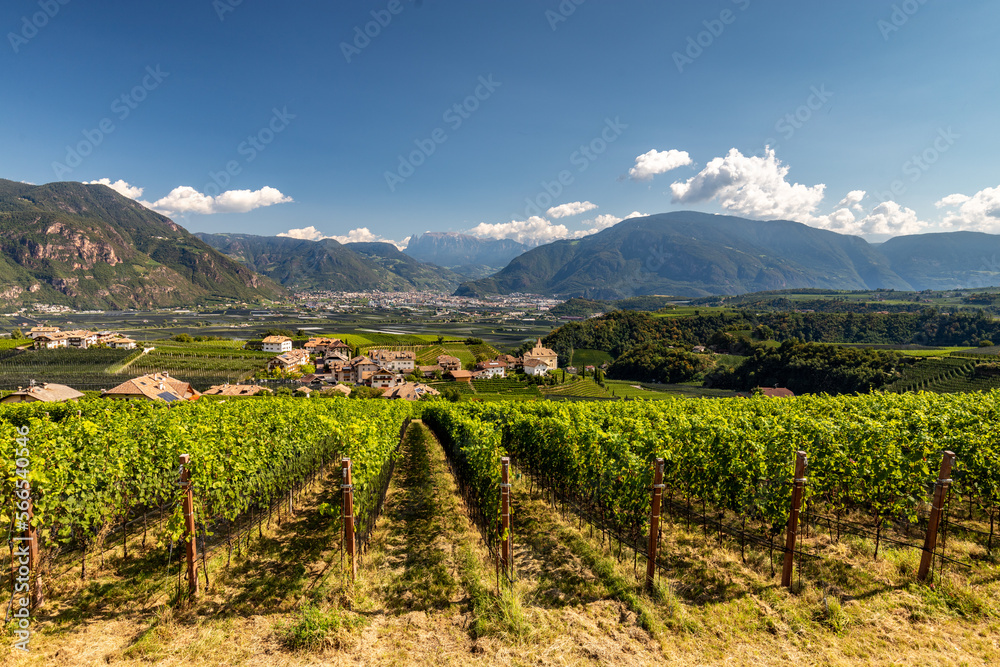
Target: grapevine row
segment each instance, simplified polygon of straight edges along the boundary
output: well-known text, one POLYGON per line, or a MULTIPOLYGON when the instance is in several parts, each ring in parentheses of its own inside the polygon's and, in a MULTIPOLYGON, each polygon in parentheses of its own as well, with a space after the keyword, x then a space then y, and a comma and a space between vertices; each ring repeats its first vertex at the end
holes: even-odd
MULTIPOLYGON (((754 521, 772 540, 787 523, 795 451, 804 449, 809 457, 807 499, 839 515, 860 509, 874 517, 876 532, 887 522, 918 523, 944 450, 952 450, 959 456, 954 475, 956 491, 990 517, 989 548, 993 542, 993 522, 1000 509, 1000 392, 973 395, 891 394, 845 397, 814 396, 794 400, 740 399, 710 401, 677 399, 653 402, 472 404, 434 408, 450 416, 439 423, 476 424, 486 432, 501 432, 500 443, 490 447, 511 453, 515 464, 586 511, 633 544, 640 540, 648 518, 652 460, 665 458, 667 493, 754 521)), ((468 428, 459 435, 450 431, 453 438, 469 439, 468 428)))
MULTIPOLYGON (((409 406, 398 402, 298 401, 267 399, 257 401, 197 402, 168 407, 141 402, 94 402, 77 405, 13 405, 0 408, 0 493, 13 501, 18 482, 15 472, 17 429, 27 429, 34 525, 44 545, 86 545, 105 530, 140 510, 165 506, 173 510, 163 539, 178 540, 183 533, 178 464, 179 453, 191 453, 190 473, 195 497, 197 521, 203 528, 221 520, 232 522, 247 511, 266 507, 329 463, 349 455, 353 460, 355 485, 360 497, 378 501, 379 493, 366 493, 369 486, 379 485, 398 445, 401 426, 409 415, 409 406)), ((0 505, 0 522, 11 525, 17 507, 12 501, 0 505)), ((358 515, 364 516, 371 508, 358 506, 358 515)))

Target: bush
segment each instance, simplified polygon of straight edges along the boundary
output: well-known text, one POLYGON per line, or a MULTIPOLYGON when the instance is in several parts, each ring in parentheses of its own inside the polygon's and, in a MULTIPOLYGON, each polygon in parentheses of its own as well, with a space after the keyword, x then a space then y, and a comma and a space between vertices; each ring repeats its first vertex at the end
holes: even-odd
POLYGON ((701 356, 695 355, 685 350, 671 347, 662 342, 653 342, 630 348, 609 367, 607 374, 608 378, 673 384, 694 380, 708 369, 710 362, 701 356))

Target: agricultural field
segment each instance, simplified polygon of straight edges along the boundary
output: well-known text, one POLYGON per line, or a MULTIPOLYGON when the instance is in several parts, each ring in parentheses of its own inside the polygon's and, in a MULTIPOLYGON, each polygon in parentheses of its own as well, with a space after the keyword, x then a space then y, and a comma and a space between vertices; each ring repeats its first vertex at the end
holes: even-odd
POLYGON ((0 389, 15 389, 28 385, 33 381, 39 383, 49 382, 68 385, 81 390, 97 390, 114 386, 120 383, 117 374, 130 361, 135 359, 141 352, 133 350, 98 350, 57 349, 53 350, 9 350, 0 352, 0 389))
POLYGON ((611 394, 595 382, 592 377, 567 376, 566 383, 542 387, 541 391, 548 398, 579 398, 608 399, 612 398, 611 394))
POLYGON ((515 378, 508 377, 485 380, 473 380, 471 384, 479 398, 483 398, 488 395, 495 400, 500 399, 515 400, 529 398, 543 398, 538 386, 526 383, 515 378))

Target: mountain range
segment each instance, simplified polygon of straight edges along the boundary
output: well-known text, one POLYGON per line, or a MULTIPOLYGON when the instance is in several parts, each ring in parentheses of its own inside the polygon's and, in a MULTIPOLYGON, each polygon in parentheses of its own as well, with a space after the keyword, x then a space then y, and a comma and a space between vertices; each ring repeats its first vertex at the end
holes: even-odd
POLYGON ((870 244, 860 237, 844 235, 789 221, 754 221, 735 217, 683 211, 626 220, 596 234, 579 239, 558 241, 526 251, 495 275, 461 284, 457 295, 484 295, 523 292, 595 299, 617 299, 639 295, 662 294, 691 297, 808 287, 850 290, 892 289, 903 290, 952 289, 1000 284, 1000 236, 971 232, 914 235, 894 238, 881 245, 870 244))
POLYGON ((165 217, 103 185, 61 182, 38 186, 0 179, 0 306, 9 307, 36 302, 83 308, 122 309, 188 305, 224 300, 255 302, 286 297, 286 289, 219 253, 165 217))
POLYGON ((465 277, 438 266, 423 263, 403 253, 394 244, 375 242, 342 244, 333 239, 303 240, 284 237, 270 237, 241 234, 199 234, 198 238, 232 259, 290 289, 301 290, 363 291, 371 290, 402 291, 427 290, 451 292, 465 277))
POLYGON ((604 300, 651 295, 694 297, 798 288, 940 290, 1000 285, 1000 236, 974 232, 937 233, 897 237, 879 245, 791 221, 758 221, 686 211, 630 219, 593 235, 531 248, 510 240, 486 240, 455 233, 428 233, 414 236, 405 252, 388 243, 340 243, 333 239, 317 241, 238 234, 190 234, 176 223, 103 185, 62 182, 38 186, 0 179, 0 308, 44 302, 80 308, 122 309, 179 306, 228 301, 257 302, 287 298, 291 290, 363 291, 376 289, 454 291, 460 295, 487 295, 520 292, 604 300))
POLYGON ((422 262, 430 263, 450 269, 469 278, 480 278, 494 274, 503 268, 516 257, 528 250, 528 246, 509 239, 483 239, 468 235, 456 233, 428 232, 422 235, 412 235, 404 252, 408 255, 422 262))

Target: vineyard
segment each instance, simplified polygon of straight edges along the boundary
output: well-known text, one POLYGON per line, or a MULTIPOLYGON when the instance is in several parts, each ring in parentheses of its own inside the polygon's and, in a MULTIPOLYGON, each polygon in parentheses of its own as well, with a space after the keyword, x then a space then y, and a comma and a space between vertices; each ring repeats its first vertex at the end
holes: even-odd
POLYGON ((185 378, 196 390, 203 391, 211 386, 227 382, 235 384, 245 380, 265 368, 270 355, 266 353, 246 354, 231 353, 215 354, 199 352, 193 355, 186 350, 175 352, 156 348, 128 367, 129 377, 153 373, 167 372, 172 376, 185 378))
POLYGON ((813 525, 813 542, 804 541, 798 556, 823 559, 845 533, 872 539, 875 560, 886 543, 922 550, 920 527, 927 524, 929 495, 945 450, 957 454, 948 506, 948 530, 963 542, 950 557, 940 553, 937 560, 972 569, 994 558, 997 519, 1000 512, 1000 457, 997 420, 998 393, 983 395, 944 396, 931 394, 885 395, 846 398, 814 397, 795 400, 673 401, 646 403, 528 404, 433 406, 425 410, 425 419, 439 431, 474 507, 479 508, 481 525, 491 545, 501 539, 496 532, 497 458, 505 455, 558 500, 573 507, 622 548, 631 546, 637 559, 648 536, 653 460, 662 459, 666 464, 664 503, 681 518, 736 540, 744 555, 748 543, 766 547, 771 556, 782 547, 776 540, 788 525, 796 451, 805 451, 809 461, 802 520, 813 525))
POLYGON ((139 352, 132 350, 95 349, 86 350, 69 349, 33 350, 19 351, 13 350, 0 352, 0 389, 14 389, 29 385, 32 381, 65 384, 82 390, 108 388, 122 382, 113 374, 130 360, 135 358, 139 352))
MULTIPOLYGON (((1000 513, 1000 456, 997 446, 1000 394, 888 394, 832 398, 562 402, 422 403, 423 422, 409 423, 413 406, 394 401, 261 399, 162 406, 131 402, 3 406, 0 411, 4 505, 0 517, 18 535, 26 529, 17 497, 30 483, 31 526, 41 545, 31 570, 42 582, 43 652, 51 664, 75 664, 62 638, 80 635, 119 648, 85 662, 153 662, 185 654, 192 640, 217 663, 250 664, 262 641, 271 663, 310 664, 316 657, 376 664, 463 662, 470 655, 527 663, 654 664, 684 653, 690 665, 720 662, 735 652, 746 664, 757 651, 805 651, 817 642, 830 652, 867 650, 868 631, 884 633, 880 642, 916 651, 923 618, 970 630, 958 642, 962 656, 1000 657, 985 627, 1000 613, 995 529, 1000 513), (941 531, 927 582, 917 580, 935 492, 941 531), (103 620, 123 613, 134 619, 126 637, 98 639, 103 620), (945 451, 957 456, 946 486, 936 480, 945 451), (795 578, 780 589, 777 575, 793 560, 795 578), (797 527, 797 542, 786 548, 788 527, 797 527), (910 615, 890 628, 877 619, 910 615), (795 470, 798 451, 806 452, 805 470, 795 470), (652 581, 641 575, 652 552, 652 581), (343 456, 351 459, 350 477, 340 469, 343 456), (234 646, 246 657, 228 661, 234 646), (204 646, 208 635, 226 639, 204 646), (662 519, 650 532, 651 514, 662 519)), ((485 383, 501 391, 504 380, 485 383)))
MULTIPOLYGON (((37 533, 40 550, 39 573, 66 563, 68 553, 80 553, 80 578, 87 577, 88 552, 102 552, 119 540, 128 561, 128 536, 141 522, 144 544, 148 522, 156 516, 157 533, 152 539, 164 549, 162 564, 180 561, 175 549, 185 530, 179 462, 181 453, 191 455, 184 471, 192 490, 194 520, 202 554, 223 543, 230 549, 251 538, 252 528, 292 504, 292 496, 344 456, 352 458, 359 525, 370 525, 391 471, 392 460, 409 406, 396 402, 286 401, 267 399, 259 401, 190 403, 170 408, 143 402, 92 402, 75 405, 20 404, 0 410, 0 437, 4 449, 0 467, 3 496, 11 498, 29 482, 32 502, 31 528, 37 533), (17 471, 26 462, 31 464, 27 475, 17 471), (27 445, 18 442, 18 433, 27 439, 27 445)), ((5 504, 0 511, 0 523, 24 525, 26 508, 5 504)))

